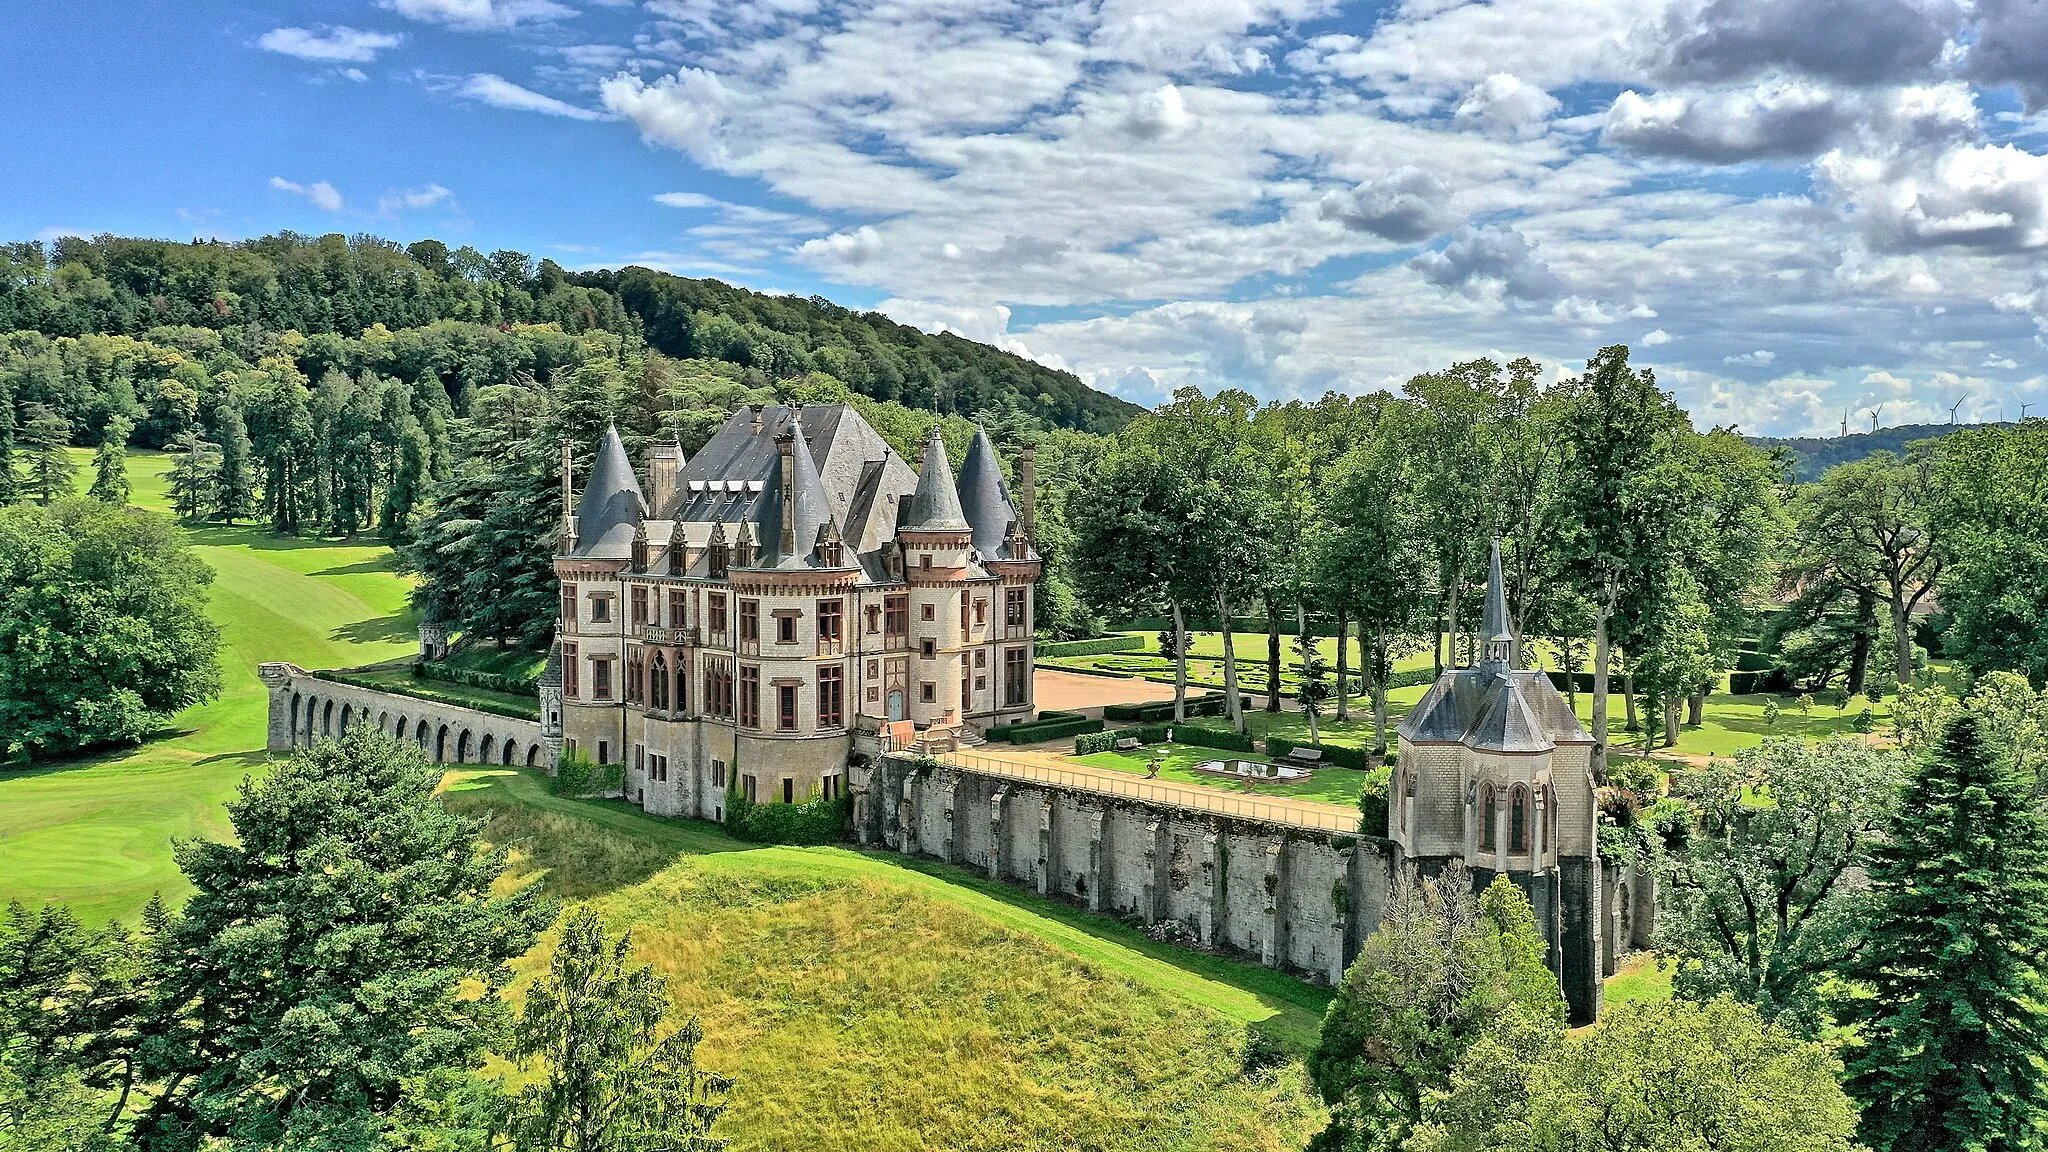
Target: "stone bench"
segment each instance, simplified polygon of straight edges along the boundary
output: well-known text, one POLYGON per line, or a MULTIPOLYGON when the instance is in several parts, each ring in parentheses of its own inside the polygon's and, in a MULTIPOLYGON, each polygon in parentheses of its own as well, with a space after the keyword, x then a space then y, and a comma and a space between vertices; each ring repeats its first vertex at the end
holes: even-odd
POLYGON ((1141 741, 1135 737, 1123 737, 1116 740, 1114 744, 1114 750, 1121 752, 1138 750, 1141 746, 1141 741))
POLYGON ((1295 763, 1312 766, 1319 764, 1323 755, 1322 750, 1302 747, 1296 747, 1289 750, 1285 755, 1284 759, 1295 763))

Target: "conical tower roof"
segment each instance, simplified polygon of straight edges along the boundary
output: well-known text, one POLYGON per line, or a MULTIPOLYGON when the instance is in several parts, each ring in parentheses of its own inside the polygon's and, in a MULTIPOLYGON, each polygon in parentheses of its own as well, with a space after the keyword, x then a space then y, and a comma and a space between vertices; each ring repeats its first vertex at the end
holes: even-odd
POLYGON ((1011 526, 1018 518, 992 443, 984 430, 978 427, 964 459, 958 483, 958 496, 972 534, 973 545, 986 559, 999 556, 1011 526))
POLYGON ((911 500, 906 530, 944 531, 963 531, 970 528, 964 514, 939 426, 935 423, 926 445, 917 486, 911 500))
POLYGON ((635 534, 646 509, 644 498, 615 425, 608 426, 576 513, 576 546, 571 556, 596 559, 629 559, 635 534))
POLYGON ((1499 538, 1492 541, 1487 591, 1481 627, 1483 654, 1479 667, 1495 671, 1507 671, 1514 663, 1513 654, 1514 638, 1510 627, 1507 609, 1499 538))
POLYGON ((820 530, 831 518, 830 502, 822 482, 799 416, 792 412, 788 433, 794 439, 787 457, 790 475, 778 475, 778 483, 791 485, 793 531, 790 541, 783 541, 780 526, 780 491, 773 502, 764 501, 763 506, 777 518, 773 534, 764 531, 764 538, 776 539, 778 554, 774 566, 786 568, 806 566, 813 554, 820 530))

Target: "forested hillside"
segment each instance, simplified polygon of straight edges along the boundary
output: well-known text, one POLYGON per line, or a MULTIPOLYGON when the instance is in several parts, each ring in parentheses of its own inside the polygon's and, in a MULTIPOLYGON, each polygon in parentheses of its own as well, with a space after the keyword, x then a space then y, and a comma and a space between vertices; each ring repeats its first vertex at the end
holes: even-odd
POLYGON ((1795 480, 1803 483, 1817 480, 1833 466, 1861 461, 1882 450, 1903 455, 1906 445, 1917 441, 1939 439, 1969 425, 1916 424, 1896 426, 1865 433, 1855 433, 1838 437, 1799 437, 1795 438, 1749 437, 1751 444, 1768 449, 1780 448, 1788 452, 1795 480))
MULTIPOLYGON (((1138 408, 1088 388, 1073 376, 959 337, 930 335, 873 313, 857 313, 822 300, 762 295, 715 281, 686 279, 642 268, 578 273, 509 250, 484 254, 426 239, 404 247, 372 236, 308 236, 285 232, 248 241, 183 243, 105 236, 0 245, 0 329, 61 337, 113 334, 139 338, 163 329, 209 329, 243 351, 263 333, 331 334, 354 339, 377 327, 397 331, 451 322, 488 328, 552 323, 571 336, 599 330, 638 340, 670 358, 717 360, 779 380, 820 371, 862 395, 955 415, 1013 408, 1049 426, 1108 432, 1128 421, 1138 408)), ((552 364, 507 362, 483 348, 487 363, 434 363, 460 411, 460 389, 482 370, 531 371, 543 376, 552 364)), ((325 365, 301 364, 315 380, 325 365)))

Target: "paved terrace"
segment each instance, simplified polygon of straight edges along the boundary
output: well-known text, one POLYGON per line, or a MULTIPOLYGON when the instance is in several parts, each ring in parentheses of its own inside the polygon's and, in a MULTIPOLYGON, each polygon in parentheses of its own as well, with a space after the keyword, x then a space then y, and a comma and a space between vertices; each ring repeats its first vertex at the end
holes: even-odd
MULTIPOLYGON (((1061 759, 1057 754, 1021 750, 996 756, 965 750, 938 757, 941 761, 982 774, 1055 785, 1072 790, 1124 797, 1153 803, 1206 811, 1222 816, 1280 824, 1324 832, 1357 833, 1361 815, 1356 808, 1308 800, 1239 792, 1148 778, 1118 771, 1096 768, 1061 759)), ((1218 759, 1228 758, 1228 753, 1218 752, 1218 759)))

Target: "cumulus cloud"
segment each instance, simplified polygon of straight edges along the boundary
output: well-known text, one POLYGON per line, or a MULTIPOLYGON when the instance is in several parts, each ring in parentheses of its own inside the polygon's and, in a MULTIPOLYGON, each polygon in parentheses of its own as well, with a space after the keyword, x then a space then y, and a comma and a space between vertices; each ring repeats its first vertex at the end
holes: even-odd
POLYGON ((1968 144, 1933 152, 1886 156, 1831 153, 1816 165, 1816 175, 1837 198, 1854 207, 1856 220, 1879 247, 1899 248, 1961 246, 2009 254, 2048 248, 2048 158, 2010 145, 1968 144))
POLYGON ((1547 301, 1562 295, 1565 288, 1557 275, 1537 256, 1536 248, 1521 232, 1509 227, 1496 225, 1464 230, 1440 251, 1424 252, 1408 264, 1430 283, 1477 298, 1487 297, 1526 301, 1547 301))
POLYGON ((2048 336, 2048 270, 2036 270, 2027 288, 1997 295, 1991 301, 1992 305, 2001 312, 2015 313, 2030 316, 2036 326, 2044 336, 2048 336))
POLYGON ((1858 111, 1831 90, 1800 82, 1780 81, 1745 90, 1642 94, 1625 89, 1609 107, 1602 133, 1603 143, 1647 154, 1719 164, 1768 159, 1807 158, 1824 151, 1857 123, 1858 111))
POLYGON ((1703 5, 1681 4, 1667 11, 1656 56, 1662 72, 1682 81, 1722 81, 1747 79, 1769 71, 1787 71, 1817 79, 1852 85, 1894 84, 1931 74, 1962 25, 1963 11, 1954 0, 1711 0, 1703 5))
POLYGON ((620 74, 599 87, 604 108, 637 124, 643 138, 703 158, 713 151, 714 134, 732 101, 732 95, 716 74, 688 66, 648 84, 634 75, 620 74))
POLYGON ((1132 135, 1144 140, 1155 140, 1183 132, 1194 124, 1195 118, 1187 108, 1181 90, 1171 83, 1135 98, 1123 121, 1124 128, 1132 135))
POLYGON ((879 259, 888 249, 881 235, 872 226, 862 225, 850 231, 837 232, 806 242, 797 249, 797 258, 827 266, 858 266, 879 259))
POLYGON ((500 108, 580 120, 603 119, 603 113, 575 105, 520 86, 494 74, 477 74, 469 77, 456 91, 459 96, 500 108))
POLYGON ((383 6, 409 19, 440 24, 466 31, 503 30, 527 23, 549 21, 578 15, 575 9, 551 0, 381 0, 383 6))
POLYGON ((1361 182, 1349 190, 1329 192, 1319 201, 1318 214, 1322 219, 1339 222, 1349 229, 1364 232, 1402 244, 1425 240, 1455 225, 1457 218, 1446 206, 1451 192, 1444 182, 1429 172, 1407 165, 1381 177, 1361 182))
POLYGON ((257 45, 265 50, 306 60, 330 63, 367 63, 373 61, 380 51, 398 46, 404 39, 397 35, 356 29, 344 26, 321 26, 313 28, 282 27, 269 31, 258 39, 257 45))
POLYGON ((325 181, 318 181, 308 184, 302 184, 274 176, 269 179, 269 185, 272 189, 289 193, 303 197, 316 207, 328 212, 341 212, 345 206, 343 196, 332 184, 325 181))
POLYGON ((1978 23, 1975 39, 1968 56, 1968 72, 1972 79, 1991 85, 2010 85, 2016 88, 2030 112, 2048 108, 2048 8, 2039 0, 1977 0, 1975 12, 1978 23))
POLYGON ((1644 335, 1639 342, 1642 346, 1653 347, 1669 344, 1674 338, 1662 328, 1652 330, 1644 335))
POLYGON ((1456 120, 1478 125, 1490 132, 1526 136, 1542 133, 1544 121, 1559 110, 1561 103, 1547 91, 1525 82, 1511 73, 1501 72, 1489 76, 1471 89, 1455 108, 1453 115, 1456 120))

